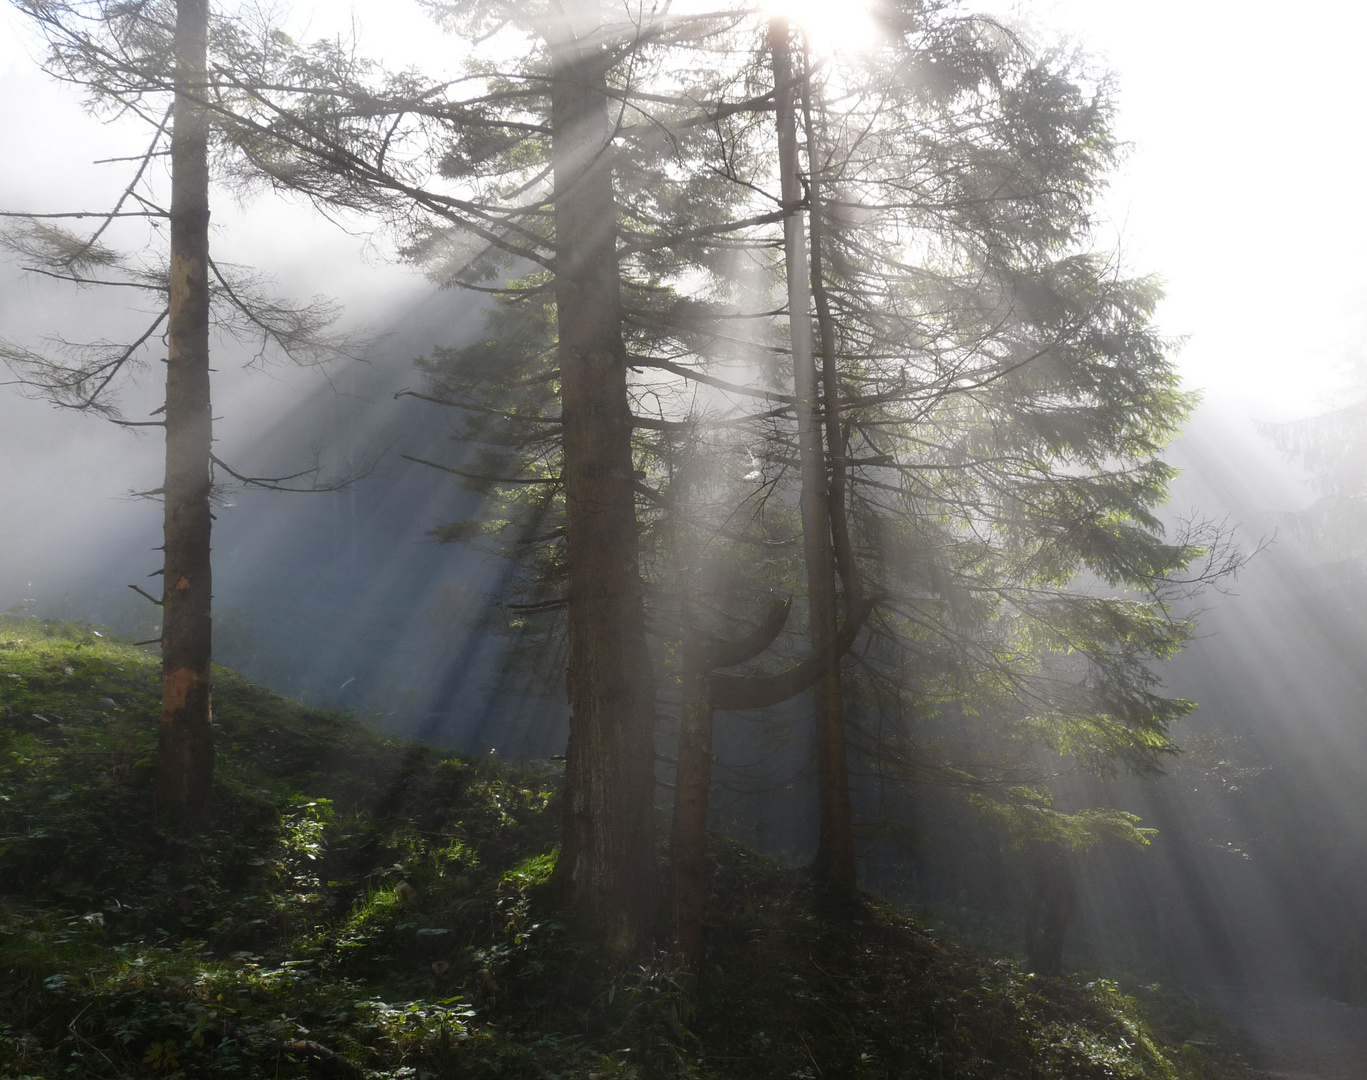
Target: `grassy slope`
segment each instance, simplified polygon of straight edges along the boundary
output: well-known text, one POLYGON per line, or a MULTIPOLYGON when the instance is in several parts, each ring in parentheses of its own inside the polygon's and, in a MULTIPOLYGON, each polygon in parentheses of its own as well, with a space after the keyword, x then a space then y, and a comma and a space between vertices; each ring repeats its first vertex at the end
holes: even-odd
POLYGON ((678 1077, 1234 1077, 1238 1068, 1202 1049, 1189 1011, 1167 1019, 1172 1049, 1158 1045, 1140 1009, 1109 982, 1048 982, 933 940, 905 916, 873 899, 856 924, 833 931, 814 918, 804 876, 727 843, 716 854, 709 959, 695 984, 687 985, 664 962, 604 971, 557 920, 546 882, 554 861, 556 776, 551 768, 469 760, 381 736, 350 720, 285 701, 221 669, 215 694, 219 780, 214 828, 189 842, 174 841, 155 818, 148 798, 158 704, 156 659, 87 629, 0 618, 0 1076, 59 1077, 678 1077))

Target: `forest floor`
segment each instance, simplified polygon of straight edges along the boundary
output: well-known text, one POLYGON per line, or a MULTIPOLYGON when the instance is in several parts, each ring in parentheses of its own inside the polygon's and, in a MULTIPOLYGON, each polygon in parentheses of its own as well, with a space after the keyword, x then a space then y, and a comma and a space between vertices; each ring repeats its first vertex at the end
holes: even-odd
POLYGON ((1228 991, 1214 995, 1213 1000, 1231 1022, 1237 1024, 1247 1039, 1247 1052, 1256 1065, 1257 1075, 1273 1080, 1364 1080, 1367 1076, 1367 1006, 1352 1005, 1321 996, 1228 991))
POLYGON ((353 720, 292 703, 216 668, 216 817, 201 834, 183 835, 157 819, 150 796, 159 705, 159 660, 94 629, 0 616, 0 1078, 162 1080, 324 1076, 357 1080, 826 1080, 1235 1080, 1250 1074, 1214 1015, 1148 987, 1139 1001, 1105 978, 1042 980, 1009 961, 965 950, 872 895, 852 919, 835 925, 819 916, 807 875, 718 837, 713 842, 706 960, 694 977, 679 971, 664 952, 610 969, 575 934, 554 900, 559 775, 554 764, 473 760, 382 735, 353 720))

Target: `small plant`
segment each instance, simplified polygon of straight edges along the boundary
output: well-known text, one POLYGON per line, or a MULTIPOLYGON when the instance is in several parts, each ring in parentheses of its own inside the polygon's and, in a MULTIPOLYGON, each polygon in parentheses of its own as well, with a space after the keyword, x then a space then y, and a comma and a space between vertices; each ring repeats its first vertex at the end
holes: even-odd
POLYGON ((606 970, 557 911, 555 777, 552 769, 464 759, 387 738, 355 722, 285 701, 220 671, 216 703, 220 754, 215 818, 199 836, 169 838, 152 810, 150 761, 159 710, 153 658, 84 628, 0 618, 0 1078, 49 1079, 315 1077, 493 1080, 875 1078, 929 1075, 1042 1079, 1223 1080, 1239 1075, 1216 1029, 1145 991, 1165 1041, 1146 1024, 1143 1008, 1112 984, 1046 981, 931 939, 906 914, 874 901, 847 926, 823 921, 804 875, 726 840, 716 841, 708 957, 695 975, 681 975, 664 955, 623 969, 606 970))
POLYGON ((173 1041, 167 1040, 163 1042, 152 1042, 143 1056, 143 1063, 148 1065, 155 1070, 167 1070, 176 1068, 180 1065, 179 1054, 176 1045, 173 1041))

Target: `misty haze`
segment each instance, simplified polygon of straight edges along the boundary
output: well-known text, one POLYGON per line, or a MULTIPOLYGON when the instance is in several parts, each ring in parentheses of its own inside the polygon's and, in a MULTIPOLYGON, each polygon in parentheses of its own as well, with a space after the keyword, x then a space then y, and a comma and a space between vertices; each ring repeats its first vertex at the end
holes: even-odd
POLYGON ((0 635, 0 1077, 732 1077, 1367 1078, 1367 520, 1366 209, 1341 192, 1361 171, 1360 12, 1322 3, 1277 20, 1173 3, 1097 6, 1070 0, 655 3, 549 0, 249 5, 207 0, 11 0, 0 13, 0 635))

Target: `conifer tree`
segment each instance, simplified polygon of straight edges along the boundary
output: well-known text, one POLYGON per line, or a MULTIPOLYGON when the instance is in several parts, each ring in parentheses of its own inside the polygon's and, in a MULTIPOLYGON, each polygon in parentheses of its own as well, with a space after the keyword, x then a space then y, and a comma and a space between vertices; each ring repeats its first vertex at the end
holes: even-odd
MULTIPOLYGON (((886 596, 860 664, 862 698, 889 716, 990 716, 1022 749, 1035 740, 1088 767, 1154 769, 1169 746, 1165 730, 1190 707, 1157 694, 1146 661, 1177 649, 1190 627, 1169 615, 1172 601, 1238 562, 1218 534, 1191 532, 1166 541, 1154 512, 1171 471, 1155 456, 1186 413, 1163 343, 1148 325, 1155 292, 1091 254, 1088 209, 1113 159, 1110 90, 1058 55, 1037 56, 993 22, 953 19, 935 7, 885 13, 889 34, 870 56, 823 65, 841 108, 823 107, 820 90, 801 79, 807 164, 802 210, 815 207, 808 236, 822 358, 821 414, 828 416, 823 471, 840 500, 829 507, 831 551, 807 565, 843 563, 848 603, 867 581, 886 596), (1075 583, 1090 576, 1105 584, 1086 592, 1075 583)), ((712 193, 697 225, 648 217, 644 207, 668 205, 669 184, 632 204, 631 252, 648 251, 651 271, 630 293, 626 313, 632 362, 660 379, 638 378, 634 392, 661 410, 643 429, 742 432, 761 453, 745 449, 771 515, 803 458, 799 393, 725 374, 770 350, 796 365, 805 304, 736 287, 737 253, 769 267, 783 293, 806 273, 797 259, 773 262, 781 225, 798 217, 782 187, 781 149, 754 117, 773 108, 761 83, 771 41, 753 21, 727 37, 725 48, 754 58, 734 100, 719 97, 725 79, 683 98, 709 103, 715 155, 688 141, 685 109, 672 112, 643 89, 619 91, 658 128, 677 134, 672 159, 709 173, 712 193), (708 417, 661 405, 678 383, 715 392, 708 417), (684 295, 677 284, 689 271, 706 282, 684 295), (748 414, 739 401, 767 403, 748 414)), ((1061 837, 1072 829, 1053 808, 1027 753, 959 761, 925 759, 913 723, 872 738, 856 730, 858 750, 912 776, 955 775, 994 804, 1061 837)), ((828 884, 851 888, 852 836, 842 828, 847 856, 828 884)), ((1138 836, 1124 816, 1069 820, 1138 836)), ((663 491, 643 504, 647 519, 673 506, 663 491)), ((800 504, 812 487, 809 470, 795 486, 800 504)), ((649 466, 652 452, 641 442, 637 462, 649 466)), ((735 492, 746 514, 756 497, 735 492)))
MULTIPOLYGON (((882 40, 865 54, 807 63, 785 78, 765 19, 741 6, 689 18, 665 11, 469 1, 437 8, 449 25, 476 40, 497 40, 525 63, 470 62, 468 81, 424 83, 411 73, 389 78, 343 51, 302 53, 267 37, 247 69, 275 72, 233 103, 237 145, 276 184, 386 214, 442 282, 499 290, 511 260, 541 268, 511 288, 507 315, 556 297, 554 319, 538 317, 545 365, 527 377, 541 404, 526 409, 506 378, 491 399, 471 393, 467 358, 508 356, 507 337, 474 352, 434 354, 434 394, 508 429, 500 469, 476 470, 473 480, 496 492, 521 539, 551 545, 564 588, 527 604, 570 608, 571 657, 592 632, 573 612, 598 604, 580 585, 594 580, 624 657, 645 658, 643 602, 665 611, 684 571, 665 558, 678 443, 705 451, 713 478, 686 501, 716 574, 688 594, 717 621, 754 619, 764 587, 733 588, 735 567, 761 565, 764 585, 810 578, 804 605, 818 637, 830 637, 834 561, 848 612, 869 588, 882 596, 850 684, 826 715, 861 714, 829 727, 907 778, 937 773, 1039 828, 1125 829, 1132 820, 1059 814, 1027 747, 1043 747, 1090 769, 1155 769, 1170 748, 1166 729, 1190 707, 1161 695, 1148 663, 1178 648, 1190 628, 1171 613, 1174 600, 1237 563, 1218 534, 1165 536, 1156 512, 1172 472, 1158 456, 1188 407, 1152 320, 1154 286, 1124 277, 1094 246, 1089 209, 1115 159, 1111 86, 1070 55, 1033 50, 998 24, 934 3, 879 5, 882 40), (950 760, 927 752, 922 725, 936 715, 982 730, 1019 753, 950 760), (577 511, 591 507, 608 526, 605 558, 576 549, 577 511), (810 336, 806 275, 811 274, 821 367, 800 344, 810 336), (826 552, 798 559, 792 540, 825 534, 826 552), (799 521, 824 489, 826 511, 799 521), (571 435, 587 414, 600 426, 571 435)), ((574 901, 619 954, 642 937, 649 884, 613 894, 614 884, 654 876, 639 823, 649 818, 649 695, 619 667, 571 663, 572 760, 564 863, 574 901)), ((844 823, 817 865, 837 893, 852 891, 853 845, 844 823)), ((822 782, 844 782, 844 752, 827 749, 822 782)), ((686 636, 676 607, 672 640, 686 636)))
POLYGON ((409 253, 443 283, 479 286, 518 258, 542 268, 545 276, 512 291, 555 298, 546 326, 555 367, 544 378, 554 391, 555 475, 536 480, 564 514, 556 527, 568 631, 567 685, 571 714, 564 801, 565 829, 558 874, 568 905, 611 956, 625 957, 644 945, 654 916, 656 889, 653 829, 653 682, 646 642, 637 549, 636 490, 619 260, 619 109, 609 82, 637 28, 614 7, 596 2, 503 4, 475 0, 431 5, 435 17, 456 33, 512 41, 519 60, 500 73, 471 61, 471 75, 486 91, 461 100, 405 77, 391 79, 339 51, 301 52, 270 36, 237 42, 246 67, 275 72, 269 94, 243 82, 235 137, 255 170, 321 201, 376 209, 397 224, 409 253))
POLYGON ((215 465, 242 482, 275 487, 305 474, 273 479, 245 477, 213 455, 209 354, 211 326, 234 336, 251 335, 304 363, 351 352, 359 341, 325 333, 336 314, 325 304, 298 307, 268 296, 253 277, 213 263, 209 255, 209 202, 212 80, 208 70, 209 0, 140 5, 52 0, 22 0, 17 5, 49 40, 51 72, 84 88, 94 106, 147 119, 154 133, 123 196, 108 213, 33 214, 5 212, 18 223, 4 236, 5 245, 27 257, 39 272, 81 284, 92 283, 92 271, 112 272, 114 285, 130 286, 162 301, 152 322, 141 335, 125 343, 99 342, 64 358, 3 341, 0 352, 26 386, 65 407, 97 412, 127 427, 164 427, 166 439, 164 480, 156 490, 164 505, 162 597, 152 599, 161 607, 162 707, 158 744, 157 799, 173 831, 201 824, 210 808, 214 770, 211 700, 212 629, 211 492, 215 465), (165 395, 158 420, 131 421, 123 417, 113 398, 119 374, 137 363, 164 324, 167 349, 165 395), (141 266, 100 241, 108 227, 122 216, 168 221, 170 237, 165 266, 141 266), (150 163, 162 152, 170 153, 170 202, 164 208, 141 188, 150 163), (86 237, 50 222, 50 218, 101 218, 101 224, 86 237), (169 95, 170 106, 158 114, 154 102, 169 95))
POLYGON ((565 824, 559 873, 570 905, 605 934, 610 954, 628 956, 647 938, 654 905, 653 742, 654 688, 646 642, 637 545, 635 482, 617 246, 612 137, 607 80, 613 42, 600 36, 604 12, 585 2, 552 26, 548 35, 556 312, 569 647, 567 679, 572 717, 566 763, 565 824))
MULTIPOLYGON (((214 781, 210 691, 211 625, 210 505, 212 432, 209 383, 209 221, 208 120, 205 108, 209 14, 207 0, 177 0, 151 14, 112 4, 66 4, 34 0, 19 5, 49 37, 54 70, 86 87, 94 99, 117 100, 140 111, 145 97, 168 90, 173 100, 142 163, 144 168, 167 130, 170 138, 171 201, 168 210, 142 208, 165 217, 170 225, 169 265, 164 280, 136 283, 166 296, 166 306, 140 340, 95 363, 69 368, 17 346, 5 346, 5 357, 27 382, 54 395, 60 403, 114 411, 101 396, 114 377, 162 323, 166 323, 167 371, 163 419, 149 422, 166 433, 165 478, 157 492, 164 503, 164 550, 162 611, 163 693, 158 750, 157 797, 176 827, 201 821, 207 811, 214 781)), ((92 266, 117 266, 118 256, 97 244, 104 227, 83 239, 47 225, 18 231, 11 244, 77 281, 92 266)), ((127 195, 104 225, 120 212, 127 195)))
MULTIPOLYGON (((836 622, 836 566, 832 543, 828 464, 810 307, 812 281, 808 232, 804 224, 797 138, 797 94, 786 18, 774 17, 768 23, 774 80, 780 195, 784 212, 784 271, 800 465, 800 501, 811 638, 819 650, 834 641, 836 622)), ((828 899, 846 907, 853 900, 857 882, 851 805, 849 796, 840 667, 833 664, 814 689, 814 704, 817 756, 819 820, 816 872, 828 899)))

